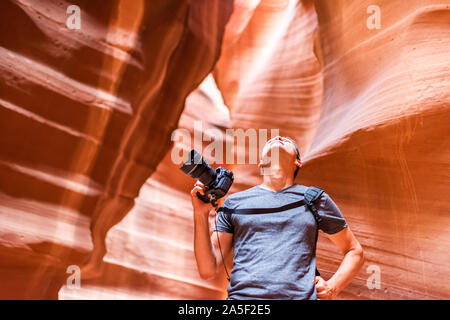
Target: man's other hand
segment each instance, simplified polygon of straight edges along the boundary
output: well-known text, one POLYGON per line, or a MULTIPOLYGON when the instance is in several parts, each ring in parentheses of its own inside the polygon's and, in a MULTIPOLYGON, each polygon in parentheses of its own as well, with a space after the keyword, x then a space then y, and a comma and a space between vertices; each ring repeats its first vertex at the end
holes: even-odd
POLYGON ((329 285, 327 281, 326 281, 321 277, 316 275, 315 280, 315 285, 316 289, 317 297, 320 300, 331 300, 335 298, 336 296, 336 292, 334 288, 329 285))

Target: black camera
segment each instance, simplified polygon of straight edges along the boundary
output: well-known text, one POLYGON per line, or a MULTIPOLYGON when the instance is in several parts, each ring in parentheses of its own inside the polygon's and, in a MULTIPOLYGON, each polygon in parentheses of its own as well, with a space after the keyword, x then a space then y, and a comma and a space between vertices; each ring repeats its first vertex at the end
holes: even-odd
POLYGON ((198 180, 205 185, 205 191, 203 195, 197 192, 197 196, 205 203, 211 203, 216 206, 216 201, 226 195, 230 188, 234 180, 234 177, 232 172, 221 167, 219 167, 215 170, 205 162, 202 155, 195 150, 191 150, 188 159, 180 169, 182 171, 186 174, 198 180))

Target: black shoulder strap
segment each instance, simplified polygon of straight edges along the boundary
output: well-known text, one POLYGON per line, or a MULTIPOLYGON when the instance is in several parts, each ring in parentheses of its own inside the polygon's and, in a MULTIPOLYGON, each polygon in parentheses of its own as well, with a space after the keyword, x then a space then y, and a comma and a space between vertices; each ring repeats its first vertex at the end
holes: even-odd
POLYGON ((284 211, 299 207, 305 204, 305 202, 303 199, 280 207, 274 208, 260 208, 238 209, 231 209, 224 207, 220 207, 217 212, 222 212, 226 214, 264 214, 275 213, 284 211))
POLYGON ((317 210, 314 204, 315 201, 320 198, 324 191, 320 188, 316 187, 309 187, 306 191, 304 195, 304 198, 307 205, 313 214, 315 219, 318 225, 322 220, 322 219, 319 215, 317 210))
MULTIPOLYGON (((316 221, 316 230, 315 243, 315 247, 317 247, 318 234, 319 230, 319 225, 322 221, 322 219, 318 213, 317 209, 314 204, 315 201, 320 198, 324 191, 320 188, 316 187, 310 187, 305 191, 304 196, 305 202, 312 213, 316 221)), ((316 267, 316 276, 320 276, 320 272, 319 272, 316 267)))

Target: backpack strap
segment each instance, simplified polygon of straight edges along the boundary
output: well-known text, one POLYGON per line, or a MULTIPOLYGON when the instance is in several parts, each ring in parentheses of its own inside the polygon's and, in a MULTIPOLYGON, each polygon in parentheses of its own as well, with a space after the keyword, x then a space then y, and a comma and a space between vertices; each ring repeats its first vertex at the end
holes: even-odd
POLYGON ((324 191, 320 188, 316 187, 309 187, 306 191, 304 195, 304 198, 306 203, 308 207, 311 211, 312 212, 317 223, 318 224, 323 221, 322 220, 322 219, 318 213, 318 212, 314 204, 315 201, 320 198, 324 191))
MULTIPOLYGON (((304 195, 304 199, 309 209, 312 213, 316 221, 316 229, 315 244, 315 248, 317 247, 317 243, 319 230, 319 225, 322 221, 322 219, 318 213, 318 211, 314 204, 315 201, 320 198, 324 191, 320 188, 316 187, 310 187, 305 191, 304 195)), ((320 276, 320 273, 316 267, 316 276, 320 276)))
POLYGON ((305 205, 306 202, 303 199, 298 201, 290 203, 280 207, 272 208, 260 208, 238 209, 231 209, 224 207, 220 207, 217 212, 222 212, 226 214, 243 214, 241 215, 250 214, 268 214, 280 212, 288 210, 299 207, 305 205))

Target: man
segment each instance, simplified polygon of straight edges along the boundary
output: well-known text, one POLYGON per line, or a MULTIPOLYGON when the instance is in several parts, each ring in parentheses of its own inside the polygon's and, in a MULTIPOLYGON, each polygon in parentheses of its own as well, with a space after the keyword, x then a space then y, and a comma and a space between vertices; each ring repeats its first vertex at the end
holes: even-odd
POLYGON ((194 248, 199 274, 204 280, 214 277, 223 263, 222 259, 227 256, 234 246, 233 267, 228 288, 228 299, 333 299, 348 285, 362 267, 363 261, 363 249, 354 236, 337 206, 325 192, 314 204, 322 220, 318 226, 341 251, 344 257, 336 273, 328 281, 315 275, 316 259, 316 222, 313 215, 305 205, 292 208, 286 206, 302 199, 307 187, 294 184, 295 177, 302 164, 296 144, 291 138, 277 136, 266 143, 262 151, 261 160, 258 165, 262 171, 270 167, 270 174, 264 174, 262 184, 227 197, 217 218, 215 234, 210 234, 208 218, 211 205, 203 203, 195 194, 205 189, 198 181, 191 192, 194 215, 194 248), (255 208, 265 208, 266 213, 256 214, 251 212, 255 208), (243 209, 251 209, 248 214, 236 214, 243 209), (277 161, 271 161, 271 154, 278 154, 277 161))

